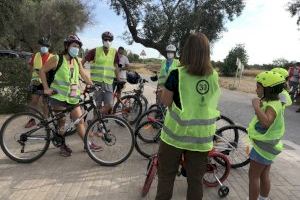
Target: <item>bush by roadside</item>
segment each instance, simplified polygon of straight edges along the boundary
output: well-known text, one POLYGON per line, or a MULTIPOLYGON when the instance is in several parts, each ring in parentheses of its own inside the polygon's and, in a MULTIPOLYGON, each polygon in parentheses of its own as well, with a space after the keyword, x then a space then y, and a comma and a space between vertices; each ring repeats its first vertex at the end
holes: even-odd
POLYGON ((28 88, 30 81, 31 76, 28 69, 28 66, 24 59, 0 58, 0 73, 2 74, 0 77, 0 114, 5 114, 17 112, 21 110, 23 106, 27 103, 28 97, 28 88))

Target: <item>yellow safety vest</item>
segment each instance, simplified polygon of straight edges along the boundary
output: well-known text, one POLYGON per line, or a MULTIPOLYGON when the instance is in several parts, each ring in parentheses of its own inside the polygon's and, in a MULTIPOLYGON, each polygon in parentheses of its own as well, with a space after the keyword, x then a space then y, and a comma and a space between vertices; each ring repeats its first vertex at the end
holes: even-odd
POLYGON ((160 72, 158 78, 158 84, 159 86, 163 86, 164 85, 166 81, 168 76, 172 70, 176 69, 180 64, 179 60, 175 59, 173 59, 173 61, 167 73, 166 68, 166 60, 163 61, 161 65, 160 72))
POLYGON ((212 74, 208 76, 194 76, 187 73, 186 68, 182 67, 178 68, 179 76, 179 90, 181 105, 182 109, 178 108, 174 102, 171 107, 167 112, 161 134, 161 140, 170 145, 181 149, 204 152, 210 151, 213 147, 213 136, 216 130, 216 121, 220 114, 217 108, 220 95, 220 90, 218 82, 218 73, 214 70, 212 74))
MULTIPOLYGON (((42 83, 40 78, 39 75, 39 71, 42 67, 43 66, 41 53, 39 52, 35 54, 33 62, 33 68, 32 77, 31 81, 37 84, 41 84, 42 83)), ((50 54, 49 55, 47 59, 47 61, 54 55, 50 54)))

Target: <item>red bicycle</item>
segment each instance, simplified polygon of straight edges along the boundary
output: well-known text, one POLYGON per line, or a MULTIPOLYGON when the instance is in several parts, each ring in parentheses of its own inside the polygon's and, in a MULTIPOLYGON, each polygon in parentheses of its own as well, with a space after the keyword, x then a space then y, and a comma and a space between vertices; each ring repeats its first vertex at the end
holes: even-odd
MULTIPOLYGON (((218 195, 222 198, 227 196, 229 192, 229 188, 226 186, 222 184, 227 178, 229 174, 230 170, 230 162, 227 157, 223 154, 215 151, 216 150, 209 151, 208 158, 207 170, 204 175, 203 180, 203 184, 207 186, 208 187, 216 187, 219 185, 220 187, 218 191, 218 195)), ((152 183, 157 173, 158 167, 158 158, 157 154, 151 158, 147 167, 147 172, 145 181, 142 190, 142 197, 145 197, 149 191, 152 183)), ((183 153, 179 168, 178 175, 179 176, 181 175, 186 176, 184 155, 183 153)))

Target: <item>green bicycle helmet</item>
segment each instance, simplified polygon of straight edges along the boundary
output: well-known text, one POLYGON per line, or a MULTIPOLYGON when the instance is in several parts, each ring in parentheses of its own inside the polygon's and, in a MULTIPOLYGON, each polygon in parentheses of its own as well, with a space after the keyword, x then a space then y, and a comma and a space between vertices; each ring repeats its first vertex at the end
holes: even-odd
POLYGON ((288 71, 286 69, 279 67, 275 67, 277 68, 273 68, 271 71, 279 73, 281 75, 286 79, 289 75, 288 71))
POLYGON ((285 77, 280 74, 276 72, 272 71, 266 71, 259 73, 256 77, 256 81, 261 84, 262 84, 263 87, 272 87, 285 83, 285 77))

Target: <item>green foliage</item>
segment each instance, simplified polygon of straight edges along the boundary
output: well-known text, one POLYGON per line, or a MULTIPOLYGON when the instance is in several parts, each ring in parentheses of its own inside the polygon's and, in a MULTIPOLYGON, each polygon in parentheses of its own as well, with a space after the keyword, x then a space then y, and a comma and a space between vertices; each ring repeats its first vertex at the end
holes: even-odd
POLYGON ((127 56, 129 61, 129 62, 134 63, 142 62, 141 61, 141 59, 140 59, 138 54, 135 54, 130 52, 130 54, 129 52, 127 56))
POLYGON ((82 29, 91 19, 91 9, 87 3, 83 0, 41 0, 37 1, 31 0, 5 0, 0 3, 0 9, 1 13, 0 20, 1 29, 0 34, 0 47, 7 49, 19 49, 32 52, 38 49, 37 41, 42 36, 50 38, 50 42, 52 43, 52 51, 60 51, 63 47, 63 40, 68 34, 75 33, 82 29))
POLYGON ((234 76, 237 68, 236 62, 238 57, 241 61, 242 63, 246 68, 248 61, 248 57, 247 53, 243 44, 238 44, 233 48, 232 48, 227 56, 224 60, 223 66, 220 69, 223 75, 228 76, 234 76))
POLYGON ((129 32, 126 33, 124 37, 130 43, 135 42, 140 43, 146 47, 154 48, 166 57, 165 47, 171 43, 175 44, 179 49, 179 52, 190 33, 194 31, 200 31, 206 34, 209 40, 213 42, 221 37, 222 32, 226 30, 224 25, 228 20, 232 21, 234 17, 240 15, 245 5, 243 0, 189 0, 163 0, 159 1, 155 0, 111 0, 110 3, 112 9, 118 14, 123 16, 127 24, 129 32))
POLYGON ((297 24, 300 25, 300 0, 294 0, 288 3, 288 7, 287 10, 291 13, 292 17, 297 16, 298 20, 297 18, 297 24))
POLYGON ((28 66, 24 59, 14 59, 4 58, 0 60, 0 71, 2 75, 0 77, 0 114, 5 114, 10 113, 17 112, 21 110, 23 105, 27 104, 28 92, 27 92, 31 77, 29 71, 28 66))
POLYGON ((271 63, 275 66, 273 67, 283 67, 287 65, 288 65, 289 61, 283 58, 281 58, 273 60, 273 63, 271 63))

